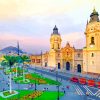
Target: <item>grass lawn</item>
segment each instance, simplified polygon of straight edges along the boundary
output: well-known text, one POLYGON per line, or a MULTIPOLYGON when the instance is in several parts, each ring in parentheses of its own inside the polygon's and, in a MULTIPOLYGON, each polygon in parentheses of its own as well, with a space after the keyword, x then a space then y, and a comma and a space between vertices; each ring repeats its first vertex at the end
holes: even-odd
MULTIPOLYGON (((45 92, 39 97, 33 100, 57 100, 58 92, 53 92, 47 91, 45 92)), ((61 91, 59 94, 60 97, 64 95, 63 91, 62 93, 61 91)))
MULTIPOLYGON (((25 76, 26 79, 28 79, 30 82, 28 83, 27 84, 31 83, 30 84, 34 84, 36 82, 37 84, 61 85, 61 83, 51 79, 50 78, 47 78, 35 73, 26 74, 25 76)), ((19 82, 19 80, 23 80, 23 77, 18 77, 14 79, 14 81, 19 82)), ((24 84, 24 82, 23 81, 20 81, 21 84, 24 84)), ((25 84, 26 84, 26 83, 25 84)))
MULTIPOLYGON (((35 92, 36 91, 30 90, 18 90, 19 94, 13 96, 8 98, 4 98, 0 97, 0 100, 19 100, 20 97, 20 100, 32 100, 28 98, 29 99, 23 99, 23 97, 27 96, 35 92)), ((58 92, 54 91, 53 92, 51 91, 44 91, 46 92, 42 92, 42 94, 38 97, 34 98, 34 100, 57 100, 58 92)), ((63 92, 59 92, 59 95, 60 97, 64 95, 64 93, 63 92)))

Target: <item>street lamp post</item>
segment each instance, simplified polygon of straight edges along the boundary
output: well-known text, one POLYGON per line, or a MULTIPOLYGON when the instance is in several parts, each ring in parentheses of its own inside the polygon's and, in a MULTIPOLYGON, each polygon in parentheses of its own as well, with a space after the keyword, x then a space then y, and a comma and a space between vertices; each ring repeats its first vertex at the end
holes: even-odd
POLYGON ((88 76, 88 54, 87 47, 86 47, 87 59, 87 72, 86 70, 88 76))
MULTIPOLYGON (((41 67, 43 71, 42 62, 42 49, 41 51, 41 67)), ((41 72, 41 77, 42 75, 42 70, 41 72)))
MULTIPOLYGON (((59 83, 57 86, 57 91, 58 95, 57 96, 57 100, 59 100, 59 83)), ((58 83, 58 72, 56 70, 56 80, 58 83)))
MULTIPOLYGON (((37 90, 36 79, 35 80, 35 92, 37 90)), ((35 67, 35 74, 36 72, 36 65, 35 67)))
POLYGON ((35 92, 37 90, 36 79, 35 80, 35 92))
POLYGON ((42 49, 41 51, 41 68, 42 66, 42 49))
MULTIPOLYGON (((56 73, 56 81, 59 82, 58 79, 58 68, 56 64, 56 70, 57 68, 56 73)), ((59 83, 57 86, 57 91, 58 95, 57 96, 57 100, 59 100, 59 83)))

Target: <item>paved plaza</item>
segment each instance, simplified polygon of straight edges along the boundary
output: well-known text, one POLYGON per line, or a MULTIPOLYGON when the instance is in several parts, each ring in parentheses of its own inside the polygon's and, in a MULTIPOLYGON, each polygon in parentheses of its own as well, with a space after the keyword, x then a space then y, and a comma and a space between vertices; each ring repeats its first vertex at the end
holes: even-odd
MULTIPOLYGON (((90 87, 86 85, 81 85, 78 83, 73 83, 69 81, 69 77, 71 77, 69 73, 67 76, 67 73, 64 77, 64 74, 58 73, 58 77, 57 77, 56 76, 55 72, 49 72, 49 71, 37 68, 35 69, 30 67, 29 69, 28 67, 28 72, 30 73, 34 73, 35 70, 37 74, 43 75, 43 76, 51 79, 56 80, 56 78, 58 79, 58 82, 59 80, 62 84, 63 85, 59 86, 59 91, 64 92, 64 96, 60 97, 60 100, 75 100, 73 99, 78 100, 100 100, 100 90, 98 88, 94 87, 90 87), (89 94, 89 96, 86 95, 86 92, 90 93, 89 94), (67 88, 68 87, 70 88, 67 88)), ((1 69, 0 72, 0 76, 1 74, 0 79, 0 91, 4 91, 9 89, 9 84, 8 77, 9 79, 8 75, 5 75, 1 69)), ((21 84, 15 83, 13 80, 12 82, 12 86, 13 90, 33 90, 35 89, 34 85, 32 88, 30 84, 21 84)), ((58 91, 58 89, 56 85, 38 85, 37 83, 36 88, 37 86, 37 90, 39 90, 43 91, 44 88, 49 89, 45 91, 58 91)), ((20 100, 20 98, 18 99, 20 100)), ((48 100, 47 98, 46 100, 48 100)))

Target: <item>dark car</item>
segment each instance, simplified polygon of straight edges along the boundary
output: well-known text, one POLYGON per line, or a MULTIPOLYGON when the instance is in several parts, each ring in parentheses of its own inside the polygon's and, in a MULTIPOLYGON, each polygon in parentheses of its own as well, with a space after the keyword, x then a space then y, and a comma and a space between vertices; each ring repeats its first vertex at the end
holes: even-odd
POLYGON ((69 80, 76 83, 80 81, 78 79, 77 77, 73 77, 69 80))

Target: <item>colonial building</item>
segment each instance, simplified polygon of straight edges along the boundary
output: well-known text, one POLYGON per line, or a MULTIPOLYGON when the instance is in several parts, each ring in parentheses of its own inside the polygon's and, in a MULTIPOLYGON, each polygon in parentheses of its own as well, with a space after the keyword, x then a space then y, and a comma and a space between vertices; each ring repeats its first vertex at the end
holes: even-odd
POLYGON ((83 69, 85 72, 96 73, 100 73, 100 24, 98 11, 97 13, 95 9, 94 9, 90 16, 90 18, 89 22, 87 22, 85 33, 86 39, 86 46, 83 50, 83 69))
POLYGON ((98 12, 94 9, 90 16, 90 20, 91 21, 87 22, 85 33, 86 39, 86 47, 85 47, 82 49, 77 49, 73 47, 67 42, 65 47, 62 48, 61 45, 62 40, 61 37, 60 33, 58 32, 58 28, 55 26, 51 35, 50 40, 50 51, 47 52, 43 54, 39 55, 31 55, 30 57, 32 60, 32 64, 34 64, 39 66, 50 67, 48 68, 52 67, 60 70, 63 71, 69 70, 79 72, 83 72, 96 73, 100 73, 100 41, 100 27, 99 16, 98 12), (37 61, 37 60, 39 60, 38 64, 37 61))
POLYGON ((67 42, 65 47, 61 48, 61 43, 62 41, 60 33, 58 32, 58 28, 55 26, 51 35, 50 40, 50 51, 43 54, 37 55, 32 55, 30 56, 31 60, 31 64, 35 65, 36 66, 42 66, 46 67, 60 69, 58 70, 64 71, 68 70, 69 71, 71 70, 80 72, 83 70, 81 70, 83 67, 83 50, 81 49, 75 49, 73 46, 72 48, 68 42, 67 42))

